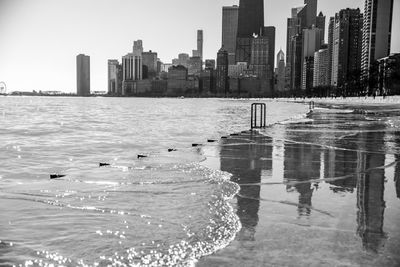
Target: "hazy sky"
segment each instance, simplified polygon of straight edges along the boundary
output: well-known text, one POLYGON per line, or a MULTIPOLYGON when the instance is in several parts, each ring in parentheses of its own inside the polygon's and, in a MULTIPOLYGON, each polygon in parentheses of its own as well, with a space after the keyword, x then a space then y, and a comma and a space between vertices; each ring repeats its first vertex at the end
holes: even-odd
MULTIPOLYGON (((107 90, 107 59, 117 59, 121 61, 121 57, 132 50, 133 40, 142 39, 145 51, 150 50, 156 51, 163 62, 168 63, 181 52, 191 53, 196 47, 196 29, 204 29, 204 58, 215 58, 217 50, 221 47, 222 6, 238 4, 240 0, 37 0, 0 0, 0 81, 6 82, 9 91, 18 90, 58 90, 68 92, 76 92, 76 54, 83 53, 89 55, 91 62, 91 90, 107 90)), ((275 26, 277 30, 276 43, 276 53, 281 46, 286 53, 286 21, 292 7, 303 5, 303 0, 265 0, 265 24, 275 26)), ((319 0, 318 11, 322 11, 328 18, 341 9, 347 7, 364 9, 364 0, 319 0)), ((400 52, 400 0, 394 0, 395 4, 394 11, 392 52, 400 52)))

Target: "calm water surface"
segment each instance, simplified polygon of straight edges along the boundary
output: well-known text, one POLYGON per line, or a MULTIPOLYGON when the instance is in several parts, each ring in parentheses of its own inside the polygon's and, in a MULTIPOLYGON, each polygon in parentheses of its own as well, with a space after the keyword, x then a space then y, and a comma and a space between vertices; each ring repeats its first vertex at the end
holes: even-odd
POLYGON ((318 108, 308 117, 308 121, 274 125, 259 134, 249 133, 224 140, 222 145, 207 150, 205 165, 218 165, 221 170, 232 173, 231 180, 239 184, 241 188, 233 201, 234 209, 239 217, 242 227, 236 238, 227 248, 200 260, 198 266, 400 266, 400 104, 380 105, 360 106, 348 105, 339 110, 318 108))
MULTIPOLYGON (((220 140, 221 136, 249 129, 250 101, 206 99, 149 99, 2 97, 0 101, 0 159, 2 163, 0 170, 0 265, 29 265, 40 266, 63 265, 71 266, 140 265, 187 265, 228 245, 235 237, 242 226, 233 198, 239 191, 239 184, 232 180, 230 171, 199 164, 205 160, 207 150, 219 146, 220 142, 200 147, 192 147, 192 143, 206 144, 208 139, 220 140), (67 175, 57 180, 49 180, 51 172, 67 175), (100 162, 111 163, 108 167, 99 167, 100 162), (137 159, 137 154, 143 154, 148 157, 137 159), (167 149, 177 149, 171 153, 167 149)), ((267 122, 272 123, 302 119, 307 108, 300 104, 286 104, 270 102, 267 122)))

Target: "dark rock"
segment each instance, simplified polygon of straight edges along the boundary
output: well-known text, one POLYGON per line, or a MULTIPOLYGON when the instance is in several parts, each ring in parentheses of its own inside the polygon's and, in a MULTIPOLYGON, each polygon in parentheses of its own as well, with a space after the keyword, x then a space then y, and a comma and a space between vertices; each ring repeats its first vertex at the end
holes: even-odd
POLYGON ((111 164, 107 163, 99 163, 99 167, 108 166, 112 165, 111 164))
POLYGON ((67 175, 57 174, 50 174, 50 179, 55 179, 64 177, 67 175))

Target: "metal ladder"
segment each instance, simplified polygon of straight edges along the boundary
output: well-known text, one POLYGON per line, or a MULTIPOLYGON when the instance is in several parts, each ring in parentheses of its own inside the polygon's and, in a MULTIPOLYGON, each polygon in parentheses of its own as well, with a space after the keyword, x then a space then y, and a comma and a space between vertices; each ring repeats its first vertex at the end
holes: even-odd
POLYGON ((266 126, 266 104, 264 103, 253 103, 251 106, 251 129, 258 128, 265 128, 266 126), (260 113, 259 117, 258 114, 258 113, 260 113), (258 124, 259 121, 259 126, 258 124))

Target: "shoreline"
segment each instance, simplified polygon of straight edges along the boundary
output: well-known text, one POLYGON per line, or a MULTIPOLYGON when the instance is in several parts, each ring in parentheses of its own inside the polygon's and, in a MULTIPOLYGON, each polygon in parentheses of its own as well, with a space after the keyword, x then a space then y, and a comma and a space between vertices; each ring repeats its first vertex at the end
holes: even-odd
POLYGON ((315 101, 317 108, 308 115, 312 122, 294 122, 287 124, 274 124, 263 130, 244 133, 224 139, 218 151, 213 151, 220 156, 208 159, 208 165, 218 165, 212 161, 220 161, 221 170, 232 173, 232 180, 240 185, 241 189, 233 204, 242 224, 242 228, 228 247, 210 256, 200 259, 196 266, 251 266, 292 265, 295 261, 297 266, 347 264, 369 266, 383 265, 394 266, 400 264, 400 251, 398 247, 400 241, 399 228, 394 221, 387 219, 384 225, 384 215, 389 213, 389 218, 400 218, 400 213, 391 205, 400 206, 396 196, 387 197, 395 190, 400 199, 400 184, 396 176, 400 166, 400 159, 397 155, 400 150, 400 144, 395 141, 396 131, 386 122, 400 114, 400 106, 396 103, 385 103, 382 108, 381 102, 353 103, 346 99, 342 103, 311 100, 295 102, 307 104, 311 101, 315 101), (364 212, 367 220, 380 222, 373 231, 378 233, 378 240, 367 230, 353 232, 355 222, 358 229, 362 229, 362 224, 353 216, 364 212), (345 194, 347 201, 331 201, 326 196, 330 192, 345 194), (365 191, 369 191, 368 195, 361 195, 365 200, 357 200, 358 211, 354 213, 351 199, 365 191), (387 206, 385 213, 378 212, 384 194, 387 206), (347 243, 343 248, 335 246, 335 238, 347 243), (312 198, 318 198, 328 206, 313 204, 312 198), (333 246, 340 254, 331 253, 326 249, 333 246), (310 229, 321 233, 319 237, 311 235, 310 229), (394 253, 382 248, 381 243, 385 243, 394 253), (356 112, 361 107, 369 113, 356 112), (394 142, 389 151, 387 141, 394 142), (303 238, 308 238, 307 245, 300 241, 303 238), (320 259, 319 254, 327 255, 327 259, 320 259), (342 203, 341 209, 333 204, 342 203), (370 188, 366 181, 375 185, 370 188), (297 215, 293 217, 293 213, 297 208, 297 215), (387 240, 386 235, 391 236, 391 241, 387 240), (341 233, 355 233, 350 236, 341 233), (308 257, 298 255, 299 251, 308 257), (291 243, 287 243, 287 238, 292 239, 291 243), (375 261, 370 261, 371 257, 376 257, 375 261), (354 111, 342 113, 347 109, 354 111), (299 194, 299 199, 292 197, 299 194), (371 206, 367 203, 376 203, 371 206))

